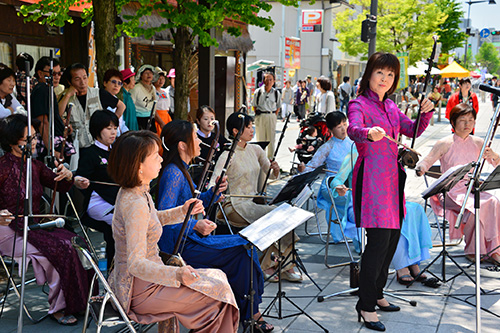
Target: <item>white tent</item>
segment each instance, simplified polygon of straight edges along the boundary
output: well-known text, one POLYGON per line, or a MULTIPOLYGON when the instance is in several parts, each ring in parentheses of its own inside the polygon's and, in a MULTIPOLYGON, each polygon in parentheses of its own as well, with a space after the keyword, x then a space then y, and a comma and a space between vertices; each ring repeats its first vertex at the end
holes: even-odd
MULTIPOLYGON (((423 62, 418 62, 413 66, 409 66, 408 69, 408 75, 426 75, 426 70, 428 69, 428 65, 423 62)), ((441 74, 440 73, 442 72, 440 70, 434 67, 432 67, 431 71, 431 75, 441 74)))

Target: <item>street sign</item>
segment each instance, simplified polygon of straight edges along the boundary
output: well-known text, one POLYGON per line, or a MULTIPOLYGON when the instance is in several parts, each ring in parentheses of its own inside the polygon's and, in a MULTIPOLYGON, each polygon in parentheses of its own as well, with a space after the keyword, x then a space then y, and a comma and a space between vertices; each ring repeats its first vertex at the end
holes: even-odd
POLYGON ((323 10, 302 10, 302 32, 322 32, 323 30, 323 10))
POLYGON ((481 30, 480 33, 480 37, 485 38, 487 38, 490 34, 490 30, 486 28, 485 28, 481 30))

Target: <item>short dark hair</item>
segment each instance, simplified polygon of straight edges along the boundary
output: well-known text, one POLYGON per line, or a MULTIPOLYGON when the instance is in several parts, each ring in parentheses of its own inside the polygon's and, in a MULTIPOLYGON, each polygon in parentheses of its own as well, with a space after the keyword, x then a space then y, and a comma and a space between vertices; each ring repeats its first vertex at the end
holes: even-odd
POLYGON ((103 82, 108 82, 113 77, 118 77, 123 83, 123 76, 121 72, 116 69, 112 68, 113 69, 109 69, 104 73, 103 82))
POLYGON ((473 115, 474 119, 476 119, 477 115, 476 111, 470 105, 463 103, 461 103, 452 108, 450 112, 450 123, 454 129, 456 122, 456 120, 461 116, 469 114, 469 113, 473 115))
POLYGON ((471 84, 471 80, 468 78, 461 78, 459 81, 459 85, 464 85, 462 84, 467 83, 471 84))
POLYGON ((390 95, 395 91, 398 84, 400 73, 400 64, 398 59, 394 54, 389 53, 375 52, 369 59, 364 73, 362 77, 361 83, 357 94, 362 95, 369 89, 369 85, 372 73, 378 69, 388 69, 394 71, 394 81, 392 86, 387 92, 384 98, 390 95))
POLYGON ((114 112, 107 110, 99 110, 94 112, 91 117, 89 123, 89 129, 90 133, 94 139, 100 138, 100 134, 103 129, 107 127, 111 124, 115 125, 117 127, 119 126, 119 122, 118 118, 114 112))
POLYGON ((330 80, 327 78, 323 76, 319 77, 316 82, 318 82, 320 86, 323 90, 327 91, 331 90, 332 86, 330 80))
POLYGON ((142 185, 139 176, 139 172, 140 166, 151 153, 155 145, 160 146, 160 138, 154 133, 147 130, 142 130, 138 131, 129 131, 119 137, 113 146, 111 151, 107 170, 112 179, 122 187, 127 188, 132 188, 142 185))
POLYGON ((348 76, 344 76, 343 79, 344 84, 345 83, 349 81, 350 79, 350 77, 348 76))
POLYGON ((328 113, 325 118, 327 126, 327 128, 331 130, 340 124, 344 121, 346 121, 346 115, 343 113, 339 111, 335 111, 328 113))
MULTIPOLYGON (((37 73, 39 71, 43 71, 46 66, 50 66, 50 57, 46 56, 42 56, 37 62, 35 66, 35 71, 34 75, 36 78, 40 78, 39 77, 37 73)), ((53 59, 53 67, 60 65, 59 61, 57 59, 53 59)))
POLYGON ((270 72, 265 72, 263 73, 263 77, 264 79, 266 75, 271 75, 275 81, 276 79, 276 77, 274 73, 269 71, 270 72))
POLYGON ((3 81, 9 77, 13 77, 15 80, 15 74, 13 70, 9 67, 6 65, 2 63, 0 63, 0 83, 1 85, 3 81))
POLYGON ((21 114, 13 114, 0 121, 0 143, 3 150, 7 152, 13 151, 11 145, 16 145, 20 139, 24 137, 24 131, 28 124, 28 120, 26 116, 21 114))
POLYGON ((85 71, 88 76, 88 71, 86 66, 80 63, 74 63, 68 67, 64 72, 62 77, 61 78, 61 84, 67 86, 71 85, 72 76, 72 72, 78 70, 82 69, 85 70, 85 71))
POLYGON ((228 118, 226 122, 226 128, 229 134, 230 138, 234 138, 235 137, 233 133, 233 129, 239 130, 242 124, 242 120, 244 123, 244 127, 246 127, 255 120, 250 116, 241 112, 237 112, 232 114, 228 117, 228 118))
POLYGON ((214 114, 215 115, 216 115, 215 111, 210 106, 206 105, 203 105, 199 107, 196 112, 196 119, 199 121, 202 117, 205 112, 209 112, 214 114))
POLYGON ((133 76, 130 77, 122 81, 125 82, 123 83, 130 84, 131 80, 132 77, 135 77, 133 76))
POLYGON ((311 125, 311 126, 308 127, 305 132, 307 135, 311 135, 315 132, 313 131, 317 131, 316 127, 315 127, 311 125))
POLYGON ((16 58, 15 62, 18 70, 21 71, 25 71, 26 63, 27 60, 29 63, 29 70, 31 70, 32 69, 34 64, 34 60, 32 56, 29 54, 24 52, 20 52, 16 57, 16 58))

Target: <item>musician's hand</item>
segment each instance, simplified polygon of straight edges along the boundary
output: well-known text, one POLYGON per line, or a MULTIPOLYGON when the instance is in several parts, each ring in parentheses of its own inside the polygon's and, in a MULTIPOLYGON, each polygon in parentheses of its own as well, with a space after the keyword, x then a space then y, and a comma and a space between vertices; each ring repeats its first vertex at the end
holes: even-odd
POLYGON ((420 177, 425 173, 421 170, 420 166, 417 166, 415 169, 416 174, 419 178, 420 177))
POLYGON ((270 167, 273 171, 274 176, 277 177, 279 176, 280 168, 277 162, 276 161, 272 161, 270 165, 270 167))
POLYGON ((340 185, 335 188, 337 192, 340 196, 345 196, 347 192, 347 190, 348 190, 346 186, 342 184, 343 185, 340 185))
POLYGON ((184 203, 182 207, 182 212, 184 215, 188 212, 190 204, 194 202, 195 202, 195 204, 192 211, 191 210, 191 215, 202 214, 204 214, 205 213, 203 205, 203 203, 201 200, 193 198, 191 198, 184 203))
POLYGON ((193 228, 193 229, 197 231, 204 236, 205 236, 209 235, 212 231, 216 229, 217 227, 216 223, 213 222, 207 219, 201 219, 203 220, 199 220, 193 228))
MULTIPOLYGON (((218 195, 225 191, 227 188, 228 187, 227 176, 224 176, 221 183, 219 188, 216 194, 218 195)), ((219 175, 216 180, 216 184, 219 181, 220 177, 219 175)))
POLYGON ((74 185, 79 189, 86 189, 90 185, 90 181, 86 178, 81 176, 75 176, 74 179, 74 185))
POLYGON ((176 275, 177 275, 177 280, 181 282, 184 285, 189 285, 196 281, 200 278, 199 274, 197 273, 195 269, 188 265, 179 268, 176 275))
POLYGON ((373 141, 376 142, 382 139, 386 133, 384 129, 380 127, 376 126, 371 128, 370 127, 368 134, 368 138, 373 141))
POLYGON ((65 179, 69 181, 73 178, 73 173, 64 166, 63 164, 58 162, 59 161, 55 161, 55 164, 57 168, 56 175, 57 175, 54 179, 55 181, 59 181, 65 179))
POLYGON ((219 203, 224 202, 224 201, 226 197, 225 197, 223 193, 216 202, 217 203, 219 203))
POLYGON ((304 171, 306 167, 304 163, 305 162, 301 162, 298 166, 297 169, 300 173, 304 172, 304 171))
POLYGON ((2 210, 0 210, 0 225, 6 226, 10 224, 14 218, 14 216, 6 209, 2 210))
POLYGON ((427 98, 424 98, 421 104, 421 111, 422 113, 426 113, 432 111, 435 107, 434 103, 427 98))
POLYGON ((494 152, 490 147, 486 147, 485 150, 483 157, 486 159, 491 159, 495 162, 497 162, 500 157, 500 155, 499 154, 494 152))

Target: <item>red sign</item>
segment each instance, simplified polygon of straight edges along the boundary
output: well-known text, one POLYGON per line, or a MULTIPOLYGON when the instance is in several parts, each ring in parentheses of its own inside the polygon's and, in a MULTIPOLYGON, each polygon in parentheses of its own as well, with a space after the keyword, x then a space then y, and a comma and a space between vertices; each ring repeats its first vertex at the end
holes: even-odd
POLYGON ((284 67, 292 69, 300 69, 300 62, 301 44, 301 40, 298 38, 289 37, 285 37, 285 60, 284 67))
POLYGON ((303 10, 302 13, 302 32, 322 32, 323 30, 323 10, 303 10))

